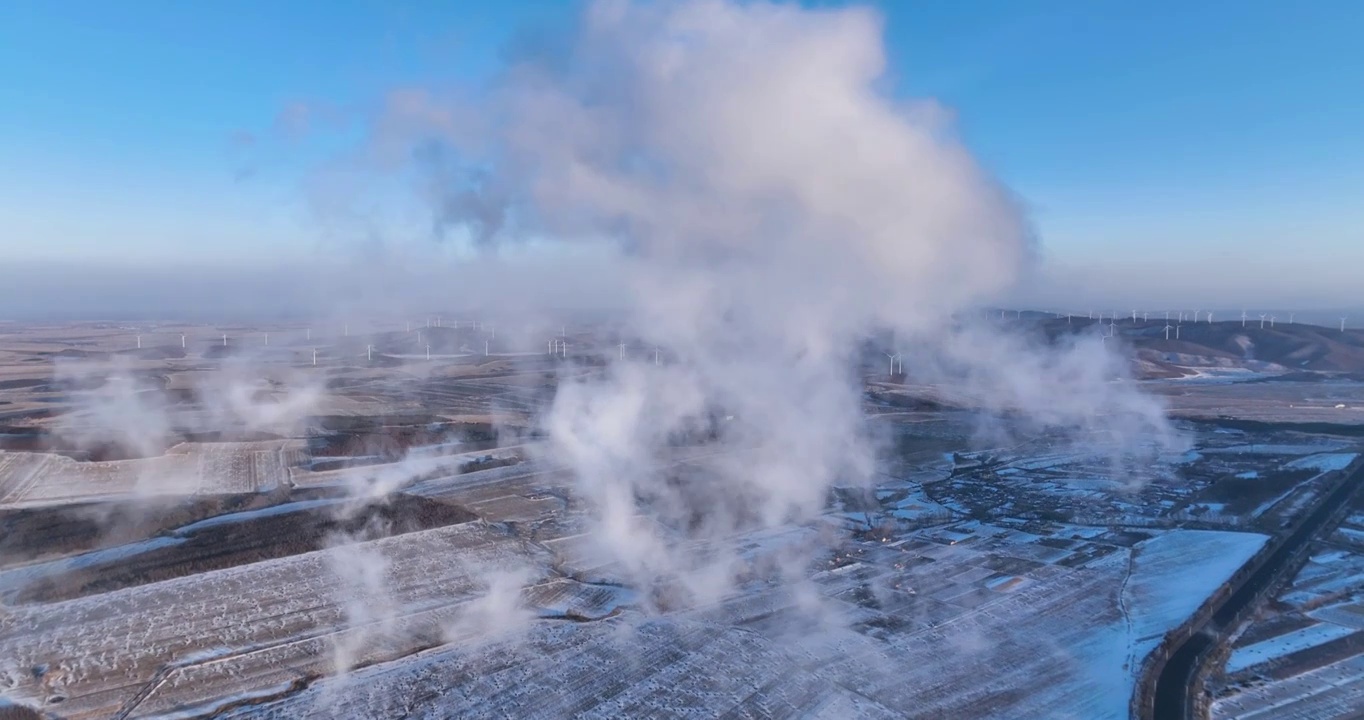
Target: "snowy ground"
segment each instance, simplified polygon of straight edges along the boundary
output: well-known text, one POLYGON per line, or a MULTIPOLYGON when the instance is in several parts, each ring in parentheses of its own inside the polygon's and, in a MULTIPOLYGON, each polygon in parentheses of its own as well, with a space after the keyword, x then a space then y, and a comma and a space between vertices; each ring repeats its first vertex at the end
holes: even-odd
POLYGON ((294 441, 273 441, 266 443, 180 443, 159 457, 99 462, 80 462, 64 456, 38 453, 12 453, 0 451, 0 507, 26 507, 156 496, 235 494, 271 490, 287 482, 288 472, 284 454, 300 445, 294 441))
MULTIPOLYGON (((236 718, 331 718, 343 707, 354 717, 653 717, 768 717, 891 718, 911 714, 939 717, 993 717, 1124 718, 1141 657, 1264 542, 1262 535, 1177 530, 1075 567, 1029 559, 1043 537, 978 523, 956 530, 971 540, 951 547, 923 539, 928 531, 894 544, 870 546, 855 554, 857 562, 814 577, 822 601, 812 604, 783 586, 759 587, 710 607, 651 618, 631 610, 595 624, 536 623, 518 640, 486 646, 451 645, 321 682, 279 701, 226 714, 236 718)), ((1075 527, 1077 553, 1100 533, 1075 527)))
POLYGON ((1285 467, 1295 469, 1310 469, 1322 472, 1331 472, 1344 470, 1359 457, 1357 453, 1324 453, 1312 455, 1290 462, 1285 467))
MULTIPOLYGON (((542 459, 455 476, 448 457, 420 458, 399 466, 293 473, 297 485, 365 485, 426 474, 400 492, 459 505, 481 521, 270 560, 54 603, 0 608, 0 694, 58 707, 70 719, 218 712, 236 718, 369 717, 827 717, 1124 718, 1143 658, 1265 543, 1263 534, 1184 529, 1163 514, 1193 492, 1182 475, 1159 476, 1130 487, 1104 462, 1045 440, 973 453, 974 468, 948 479, 951 465, 938 456, 879 484, 867 512, 850 506, 825 519, 869 534, 839 545, 834 557, 800 581, 754 573, 739 592, 713 605, 653 611, 651 590, 621 586, 619 569, 593 553, 585 512, 565 476, 542 459), (511 595, 524 601, 512 638, 485 636, 480 627, 502 625, 480 602, 494 587, 476 568, 521 570, 511 595), (388 568, 357 590, 355 565, 378 554, 388 568), (330 677, 338 647, 364 667, 330 677), (1070 506, 1093 513, 1094 520, 1058 519, 1047 511, 1070 506), (868 512, 891 526, 885 535, 870 532, 868 512)), ((1181 467, 1206 478, 1257 472, 1271 455, 1300 456, 1305 468, 1337 467, 1348 454, 1344 445, 1285 442, 1253 444, 1254 434, 1226 433, 1181 467)), ((761 559, 804 543, 830 549, 828 526, 820 523, 736 538, 738 560, 749 568, 772 567, 761 559)), ((1355 574, 1344 554, 1317 576, 1305 575, 1302 590, 1344 587, 1355 574)), ((285 511, 266 508, 204 522, 215 525, 285 511)), ((704 452, 678 449, 677 462, 703 467, 704 452)), ((229 467, 241 467, 246 448, 223 456, 229 467)), ((40 568, 58 574, 71 559, 40 568)), ((1317 623, 1349 624, 1323 616, 1317 623)))
MULTIPOLYGON (((1361 515, 1355 512, 1328 540, 1317 543, 1313 555, 1279 596, 1270 613, 1249 627, 1241 643, 1234 647, 1225 668, 1230 684, 1217 690, 1211 716, 1218 720, 1307 720, 1352 716, 1364 703, 1364 600, 1364 553, 1351 542, 1361 515)), ((1340 467, 1340 459, 1310 466, 1340 467)))
POLYGON ((1211 716, 1215 720, 1321 720, 1325 718, 1357 717, 1358 710, 1364 706, 1364 655, 1356 655, 1341 661, 1323 666, 1290 678, 1253 687, 1217 699, 1212 703, 1211 716))
POLYGON ((1165 379, 1160 382, 1184 384, 1210 384, 1237 383, 1268 378, 1283 372, 1262 373, 1248 368, 1232 367, 1223 368, 1215 367, 1185 367, 1184 370, 1191 373, 1182 377, 1165 379))
POLYGON ((1318 605, 1329 600, 1364 589, 1364 554, 1353 553, 1340 550, 1331 550, 1314 554, 1299 572, 1292 584, 1280 597, 1281 601, 1300 608, 1318 605))
POLYGON ((1225 666, 1226 673, 1234 673, 1261 663, 1271 661, 1346 636, 1356 631, 1352 628, 1340 626, 1330 623, 1319 623, 1247 646, 1235 648, 1225 666))

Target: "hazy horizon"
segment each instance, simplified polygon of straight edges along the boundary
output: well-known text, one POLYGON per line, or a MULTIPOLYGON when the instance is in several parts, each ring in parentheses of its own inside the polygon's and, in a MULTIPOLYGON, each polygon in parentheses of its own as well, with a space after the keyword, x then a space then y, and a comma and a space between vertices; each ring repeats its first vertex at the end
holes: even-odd
MULTIPOLYGON (((380 269, 360 264, 292 264, 287 266, 150 268, 52 262, 15 264, 0 268, 0 322, 158 322, 287 322, 339 317, 417 318, 434 311, 467 312, 502 319, 543 315, 548 304, 569 317, 615 315, 624 311, 630 299, 618 278, 593 272, 601 259, 578 258, 567 271, 563 258, 548 264, 522 258, 510 261, 493 257, 473 259, 457 265, 416 268, 403 266, 380 269), (534 295, 538 302, 529 305, 513 302, 518 295, 534 295), (573 271, 589 272, 584 278, 573 271)), ((1037 313, 1068 313, 1126 317, 1133 309, 1161 319, 1164 312, 1213 312, 1215 322, 1238 320, 1243 310, 1254 323, 1262 312, 1286 322, 1292 313, 1298 322, 1335 327, 1345 315, 1347 327, 1364 327, 1364 305, 1340 306, 1303 302, 1227 304, 1159 301, 1165 298, 1153 295, 1148 302, 1124 296, 1121 302, 1094 302, 1082 298, 1067 303, 1053 293, 1042 297, 1003 301, 982 307, 1037 313)))
MULTIPOLYGON (((560 51, 546 39, 575 22, 577 2, 535 2, 497 10, 361 3, 314 14, 308 5, 251 4, 227 10, 150 5, 11 6, 0 11, 0 102, 12 110, 0 121, 0 243, 5 255, 0 315, 72 314, 182 303, 200 313, 293 312, 318 285, 259 287, 316 264, 390 266, 430 255, 423 269, 465 273, 508 249, 475 249, 479 217, 431 208, 422 174, 446 161, 405 144, 401 135, 433 119, 395 115, 402 103, 425 97, 448 108, 482 103, 516 62, 560 51), (44 287, 79 278, 79 294, 44 287), (197 266, 204 282, 175 282, 197 266)), ((1164 305, 1312 309, 1362 306, 1357 269, 1364 266, 1364 239, 1358 202, 1364 107, 1337 90, 1364 73, 1353 54, 1349 2, 1322 2, 1301 9, 1256 1, 1225 6, 1016 5, 991 10, 870 3, 884 46, 875 87, 962 144, 1013 197, 1036 241, 1033 263, 998 303, 1037 307, 1164 305), (1218 36, 1218 53, 1205 52, 1209 34, 1218 36)), ((596 306, 616 270, 602 258, 556 278, 568 296, 596 306)), ((519 276, 541 277, 557 263, 551 253, 522 248, 505 288, 513 299, 519 276)), ((861 3, 814 3, 825 10, 861 3)))

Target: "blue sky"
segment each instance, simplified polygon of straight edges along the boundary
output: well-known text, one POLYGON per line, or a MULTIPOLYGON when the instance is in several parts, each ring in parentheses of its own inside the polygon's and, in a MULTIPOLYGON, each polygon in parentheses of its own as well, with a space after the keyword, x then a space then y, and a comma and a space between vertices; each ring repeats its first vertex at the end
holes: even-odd
MULTIPOLYGON (((1318 301, 1358 302, 1345 295, 1364 273, 1364 55, 1359 52, 1364 6, 1350 0, 1202 2, 979 1, 953 2, 880 2, 885 18, 893 86, 898 94, 935 97, 955 112, 965 142, 1028 204, 1052 266, 1133 283, 1172 264, 1218 261, 1235 270, 1228 292, 1276 282, 1285 298, 1318 301)), ((357 108, 397 86, 474 82, 492 72, 505 45, 525 26, 552 26, 572 14, 568 2, 395 2, 186 2, 139 0, 120 2, 15 0, 0 4, 0 257, 17 260, 147 263, 236 262, 302 257, 318 248, 318 235, 302 205, 299 176, 324 159, 330 147, 283 142, 278 117, 293 104, 357 108)))

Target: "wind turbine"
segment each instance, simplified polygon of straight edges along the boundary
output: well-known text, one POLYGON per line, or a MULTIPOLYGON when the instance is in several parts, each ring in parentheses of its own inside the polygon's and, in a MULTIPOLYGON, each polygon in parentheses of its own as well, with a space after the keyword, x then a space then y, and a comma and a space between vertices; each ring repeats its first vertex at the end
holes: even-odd
POLYGON ((372 349, 373 347, 372 344, 367 345, 367 361, 372 361, 372 349))
POLYGON ((307 329, 306 330, 306 334, 305 339, 309 341, 311 340, 311 329, 309 328, 307 329))
POLYGON ((899 356, 898 354, 884 353, 889 359, 890 369, 890 375, 894 376, 895 372, 895 366, 896 360, 899 356))
POLYGON ((1149 311, 1143 311, 1142 316, 1143 314, 1143 322, 1149 322, 1149 311))
POLYGON ((660 350, 657 346, 655 349, 655 364, 656 366, 660 364, 660 350))
POLYGON ((1270 318, 1270 324, 1271 330, 1274 326, 1274 323, 1276 319, 1276 316, 1271 315, 1270 318))
POLYGON ((1295 313, 1290 313, 1290 317, 1289 321, 1290 325, 1294 323, 1295 313))
POLYGON ((227 335, 224 333, 222 336, 222 344, 225 348, 227 345, 227 335))
POLYGON ((141 339, 140 335, 136 335, 136 345, 137 349, 141 349, 142 347, 141 339))
POLYGON ((1176 340, 1178 340, 1180 336, 1180 328, 1181 326, 1177 324, 1175 328, 1176 336, 1176 340))
POLYGON ((1213 320, 1213 312, 1209 311, 1207 316, 1207 320, 1208 324, 1212 324, 1213 320))
POLYGON ((315 367, 317 364, 317 350, 314 348, 312 351, 312 365, 315 367))
POLYGON ((1171 326, 1167 323, 1164 327, 1165 334, 1165 338, 1168 342, 1171 326))
POLYGON ((269 337, 269 333, 265 332, 264 334, 263 332, 264 342, 264 346, 268 346, 269 337))
POLYGON ((1133 309, 1131 314, 1133 322, 1135 323, 1137 319, 1137 310, 1133 309))
POLYGON ((1243 310, 1241 316, 1243 328, 1246 326, 1247 314, 1247 312, 1243 310))
POLYGON ((1265 320, 1267 316, 1267 314, 1262 313, 1259 315, 1260 319, 1260 328, 1263 329, 1264 327, 1265 320))
POLYGON ((1198 323, 1198 318, 1201 312, 1201 309, 1195 309, 1193 315, 1193 323, 1198 323))
POLYGON ((1088 319, 1093 320, 1094 311, 1091 308, 1088 312, 1088 319))
POLYGON ((566 340, 561 340, 560 347, 561 357, 566 358, 567 350, 567 344, 566 340))
POLYGON ((183 350, 186 346, 186 338, 185 334, 181 334, 181 341, 182 348, 183 350))
POLYGON ((429 344, 425 346, 426 354, 426 360, 430 361, 430 346, 429 344))
POLYGON ((489 340, 485 340, 485 356, 486 358, 489 354, 489 340))
POLYGON ((619 360, 624 360, 624 356, 626 345, 627 344, 623 342, 618 344, 619 352, 619 360))
POLYGON ((1340 320, 1340 330, 1342 333, 1345 332, 1345 323, 1347 318, 1345 317, 1341 317, 1340 320))

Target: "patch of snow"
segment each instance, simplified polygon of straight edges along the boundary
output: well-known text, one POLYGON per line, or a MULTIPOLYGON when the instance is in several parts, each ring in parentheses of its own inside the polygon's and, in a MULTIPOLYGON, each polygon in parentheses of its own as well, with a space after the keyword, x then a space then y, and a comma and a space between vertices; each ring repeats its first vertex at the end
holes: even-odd
POLYGON ((149 720, 187 720, 191 718, 211 717, 216 715, 225 709, 237 706, 246 706, 265 699, 286 694, 296 685, 292 681, 254 689, 231 695, 225 696, 197 706, 179 709, 166 713, 149 716, 149 720))
POLYGON ((1309 718, 1342 716, 1352 710, 1349 689, 1359 686, 1364 676, 1364 655, 1358 655, 1279 681, 1239 688, 1214 702, 1210 716, 1218 720, 1226 718, 1309 718))
POLYGON ((1330 641, 1354 633, 1355 629, 1328 623, 1320 623, 1233 650, 1226 664, 1226 672, 1232 673, 1326 643, 1330 641))
POLYGON ((1319 608, 1308 613, 1309 616, 1317 620, 1334 624, 1353 628, 1357 630, 1364 630, 1364 604, 1357 602, 1348 602, 1319 608))
MULTIPOLYGON (((1250 381, 1272 376, 1279 373, 1266 373, 1243 367, 1207 367, 1197 368, 1185 366, 1184 369, 1191 370, 1193 374, 1169 379, 1170 382, 1185 384, 1226 384, 1250 381)), ((1182 359, 1189 356, 1181 356, 1182 359)))
POLYGON ((1264 545, 1268 538, 1262 534, 1192 530, 1176 530, 1159 535, 1139 543, 1132 563, 1133 572, 1125 591, 1134 638, 1155 637, 1150 641, 1152 646, 1159 642, 1159 636, 1177 626, 1194 613, 1207 597, 1229 578, 1264 545))
POLYGON ((1323 473, 1344 470, 1358 457, 1358 453, 1322 453, 1288 462, 1284 467, 1295 469, 1312 469, 1323 473))
POLYGON ((225 514, 209 518, 176 528, 174 534, 182 537, 208 528, 308 510, 340 504, 346 501, 345 497, 324 499, 297 501, 254 510, 225 514))
POLYGON ((1262 503, 1250 513, 1252 517, 1259 517, 1297 490, 1299 486, 1293 486, 1286 490, 1282 493, 1262 503))
POLYGON ((1346 542, 1364 546, 1364 531, 1356 529, 1344 527, 1340 527, 1335 531, 1335 535, 1341 540, 1346 542))
POLYGON ((1265 455, 1309 455, 1326 451, 1336 450, 1347 446, 1337 443, 1303 444, 1269 443, 1251 443, 1234 445, 1222 447, 1206 447, 1201 450, 1206 454, 1242 454, 1265 455))
POLYGON ((987 588, 998 592, 1012 592, 1027 581, 1024 577, 1011 576, 1004 576, 985 582, 987 588))

